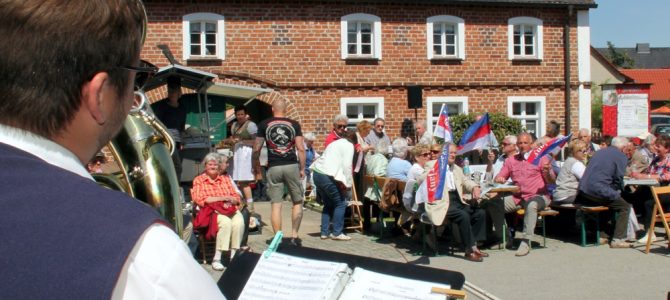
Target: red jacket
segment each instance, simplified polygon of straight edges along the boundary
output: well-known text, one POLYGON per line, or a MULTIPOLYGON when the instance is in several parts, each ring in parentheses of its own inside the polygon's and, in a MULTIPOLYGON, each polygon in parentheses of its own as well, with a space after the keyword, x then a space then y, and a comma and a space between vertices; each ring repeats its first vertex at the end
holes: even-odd
POLYGON ((224 201, 217 201, 219 202, 210 203, 201 208, 199 212, 196 216, 193 222, 194 229, 201 230, 205 230, 206 228, 205 237, 207 239, 211 239, 215 238, 218 232, 217 215, 215 212, 219 212, 221 214, 226 216, 231 217, 235 214, 237 210, 237 206, 232 204, 227 208, 224 207, 224 201))

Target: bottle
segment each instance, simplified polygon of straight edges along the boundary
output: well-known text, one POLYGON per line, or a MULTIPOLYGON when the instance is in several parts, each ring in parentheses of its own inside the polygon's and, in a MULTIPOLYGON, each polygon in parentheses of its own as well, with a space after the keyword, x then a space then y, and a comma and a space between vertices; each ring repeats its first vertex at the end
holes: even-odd
POLYGON ((463 171, 465 175, 469 175, 470 173, 470 169, 469 164, 470 166, 469 159, 467 157, 464 159, 463 166, 463 171))

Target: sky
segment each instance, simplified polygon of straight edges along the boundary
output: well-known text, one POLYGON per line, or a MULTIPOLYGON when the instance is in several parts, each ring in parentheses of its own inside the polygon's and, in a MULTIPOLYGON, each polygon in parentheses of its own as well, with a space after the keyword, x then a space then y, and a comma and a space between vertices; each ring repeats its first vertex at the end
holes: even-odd
POLYGON ((590 11, 591 43, 593 47, 600 48, 606 47, 607 41, 611 41, 618 48, 633 48, 638 43, 650 43, 650 47, 670 47, 670 0, 596 0, 598 7, 590 11))

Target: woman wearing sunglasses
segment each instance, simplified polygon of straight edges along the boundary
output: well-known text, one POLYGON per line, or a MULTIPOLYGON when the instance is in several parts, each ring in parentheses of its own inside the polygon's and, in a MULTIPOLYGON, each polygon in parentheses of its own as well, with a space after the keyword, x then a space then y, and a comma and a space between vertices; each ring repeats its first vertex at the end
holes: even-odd
POLYGON ((553 193, 553 203, 557 205, 574 203, 578 190, 579 182, 586 168, 585 164, 586 156, 589 150, 586 143, 583 141, 578 139, 572 141, 569 145, 570 155, 563 164, 557 176, 556 183, 556 188, 553 193))

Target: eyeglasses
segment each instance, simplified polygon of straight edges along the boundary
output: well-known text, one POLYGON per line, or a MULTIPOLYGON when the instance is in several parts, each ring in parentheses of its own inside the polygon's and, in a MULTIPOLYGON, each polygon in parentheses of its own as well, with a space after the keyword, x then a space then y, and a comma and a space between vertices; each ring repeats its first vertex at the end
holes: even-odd
POLYGON ((501 143, 501 147, 502 146, 505 147, 503 146, 513 145, 510 143, 505 142, 501 143))
POLYGON ((431 152, 428 152, 420 154, 420 156, 427 157, 431 155, 431 152))
POLYGON ((152 78, 155 73, 157 73, 158 69, 157 67, 151 66, 143 62, 141 62, 139 67, 127 66, 120 66, 119 68, 127 70, 136 72, 134 82, 135 90, 142 90, 150 78, 152 78))
POLYGON ((348 126, 346 125, 336 125, 336 128, 339 129, 344 129, 348 126))
POLYGON ((442 151, 436 150, 431 150, 430 152, 433 154, 438 154, 442 151))
POLYGON ((382 129, 386 126, 384 125, 375 125, 376 128, 382 128, 382 129))

